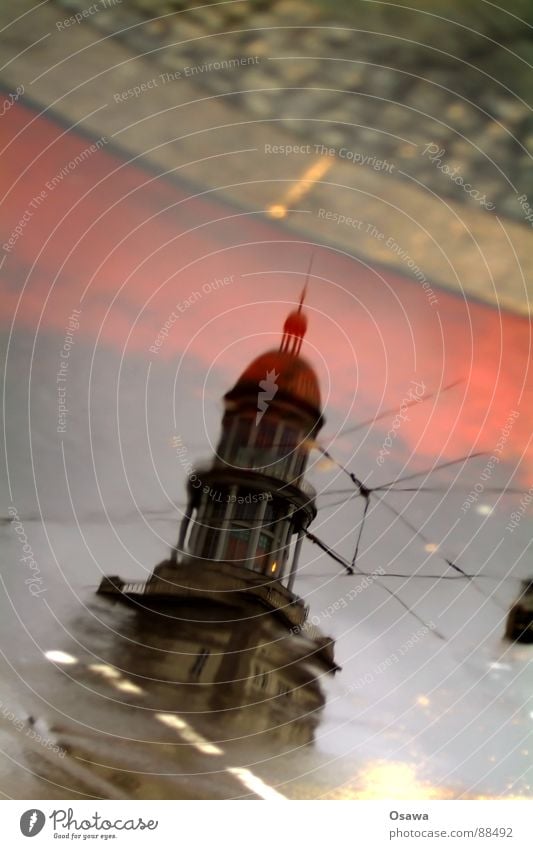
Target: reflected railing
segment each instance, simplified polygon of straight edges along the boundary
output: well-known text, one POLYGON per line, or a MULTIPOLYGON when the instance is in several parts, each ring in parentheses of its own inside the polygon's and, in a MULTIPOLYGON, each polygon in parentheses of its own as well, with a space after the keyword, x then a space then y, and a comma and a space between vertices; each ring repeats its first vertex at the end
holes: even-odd
MULTIPOLYGON (((302 477, 294 474, 295 460, 294 449, 288 448, 286 453, 280 457, 278 453, 271 450, 261 450, 256 447, 242 447, 233 452, 227 457, 218 459, 214 464, 218 466, 228 466, 238 469, 243 469, 278 479, 298 488, 310 499, 314 499, 316 495, 316 489, 302 477)), ((300 460, 302 455, 298 453, 296 459, 300 460)))

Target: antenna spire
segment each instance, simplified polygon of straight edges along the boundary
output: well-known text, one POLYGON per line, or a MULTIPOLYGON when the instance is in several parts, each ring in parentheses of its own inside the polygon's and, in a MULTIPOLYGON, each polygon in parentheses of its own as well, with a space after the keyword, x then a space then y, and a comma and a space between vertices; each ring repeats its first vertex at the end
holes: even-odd
POLYGON ((301 294, 299 303, 298 312, 301 313, 304 302, 307 294, 308 284, 314 258, 316 252, 312 252, 310 257, 309 264, 304 285, 301 294))
POLYGON ((298 356, 301 349, 302 343, 307 327, 307 320, 303 308, 304 302, 306 297, 311 270, 314 257, 314 251, 311 255, 304 285, 300 297, 298 308, 290 313, 285 321, 280 349, 281 350, 298 356))

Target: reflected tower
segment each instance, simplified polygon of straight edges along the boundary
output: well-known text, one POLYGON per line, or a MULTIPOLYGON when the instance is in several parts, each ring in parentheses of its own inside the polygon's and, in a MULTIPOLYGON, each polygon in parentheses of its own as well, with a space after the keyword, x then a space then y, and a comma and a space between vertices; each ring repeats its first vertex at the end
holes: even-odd
POLYGON ((300 354, 307 323, 303 308, 304 292, 300 304, 286 319, 279 348, 262 354, 251 362, 224 398, 225 406, 221 435, 214 460, 206 466, 197 468, 188 485, 188 505, 174 557, 190 557, 196 560, 198 569, 202 568, 202 561, 228 564, 240 575, 249 572, 263 577, 263 583, 278 583, 289 591, 293 589, 304 533, 316 514, 314 489, 304 478, 310 450, 323 423, 319 385, 314 369, 300 354))
POLYGON ((221 434, 214 457, 206 464, 197 466, 189 478, 187 507, 180 528, 178 541, 169 558, 157 566, 147 582, 127 582, 115 577, 103 579, 99 592, 117 594, 131 601, 142 598, 143 606, 169 602, 189 604, 192 617, 204 603, 206 621, 220 620, 220 608, 224 608, 224 620, 249 619, 271 614, 292 630, 313 643, 313 650, 334 670, 332 641, 307 622, 308 608, 294 590, 301 548, 306 531, 316 515, 315 490, 304 477, 310 454, 324 421, 318 379, 313 367, 300 354, 307 326, 304 304, 305 286, 298 306, 286 318, 279 347, 259 355, 244 370, 235 384, 225 395, 221 434))

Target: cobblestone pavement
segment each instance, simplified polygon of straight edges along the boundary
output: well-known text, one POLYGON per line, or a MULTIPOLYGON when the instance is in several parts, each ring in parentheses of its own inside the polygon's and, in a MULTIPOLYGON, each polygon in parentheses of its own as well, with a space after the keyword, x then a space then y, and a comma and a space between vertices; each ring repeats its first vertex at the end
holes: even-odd
MULTIPOLYGON (((533 145, 533 118, 530 107, 533 52, 532 29, 512 12, 533 18, 527 4, 515 2, 503 13, 479 2, 421 4, 434 13, 427 15, 385 4, 354 2, 317 5, 309 0, 275 0, 202 4, 179 0, 102 0, 97 14, 90 14, 90 24, 153 61, 163 73, 191 79, 207 93, 224 96, 249 119, 273 120, 305 141, 340 151, 348 147, 357 156, 389 161, 438 195, 524 221, 533 202, 533 164, 529 151, 533 145), (446 22, 446 14, 458 21, 458 25, 446 22)), ((55 0, 70 16, 90 9, 87 0, 55 0)))
MULTIPOLYGON (((0 80, 9 101, 23 85, 23 97, 39 110, 97 138, 103 136, 124 155, 254 215, 275 219, 298 240, 330 246, 374 267, 392 269, 402 275, 529 315, 533 288, 533 194, 529 157, 520 146, 528 143, 527 92, 522 82, 532 76, 522 73, 516 95, 502 83, 464 64, 474 58, 476 37, 462 29, 459 45, 445 35, 448 50, 462 48, 462 60, 447 57, 434 43, 431 49, 382 33, 397 26, 395 19, 336 26, 329 24, 329 10, 295 0, 267 3, 233 0, 194 9, 137 0, 49 0, 0 3, 0 80), (468 103, 458 91, 470 91, 468 103), (520 180, 510 178, 520 168, 520 180)), ((525 26, 509 17, 518 30, 503 34, 489 27, 484 38, 500 39, 507 52, 525 26)), ((417 37, 438 41, 433 24, 417 37)), ((524 61, 505 53, 523 68, 524 61)))

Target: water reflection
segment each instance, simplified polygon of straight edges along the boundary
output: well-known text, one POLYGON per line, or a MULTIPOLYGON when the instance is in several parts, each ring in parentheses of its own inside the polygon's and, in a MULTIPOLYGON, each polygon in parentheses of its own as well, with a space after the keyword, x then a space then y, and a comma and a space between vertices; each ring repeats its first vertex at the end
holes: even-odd
POLYGON ((61 714, 48 711, 41 719, 45 736, 61 748, 62 761, 41 748, 25 754, 25 762, 36 777, 53 782, 57 796, 93 795, 106 798, 237 798, 243 796, 277 798, 284 795, 257 774, 253 765, 263 760, 282 772, 294 756, 305 751, 313 741, 325 702, 321 680, 334 670, 326 652, 317 652, 317 645, 301 634, 293 634, 275 616, 203 603, 158 603, 156 610, 99 597, 69 628, 74 643, 44 651, 45 658, 57 668, 51 678, 55 704, 61 704, 61 714))
POLYGON ((256 740, 271 746, 275 738, 278 744, 311 743, 324 703, 320 679, 333 669, 326 655, 318 653, 315 645, 303 636, 292 633, 271 615, 257 615, 257 611, 226 609, 219 605, 160 603, 155 610, 135 605, 111 644, 107 656, 107 666, 91 669, 118 689, 145 692, 147 704, 154 709, 185 714, 195 727, 201 726, 204 734, 212 738, 214 731, 218 740, 246 739, 252 734, 256 740))

